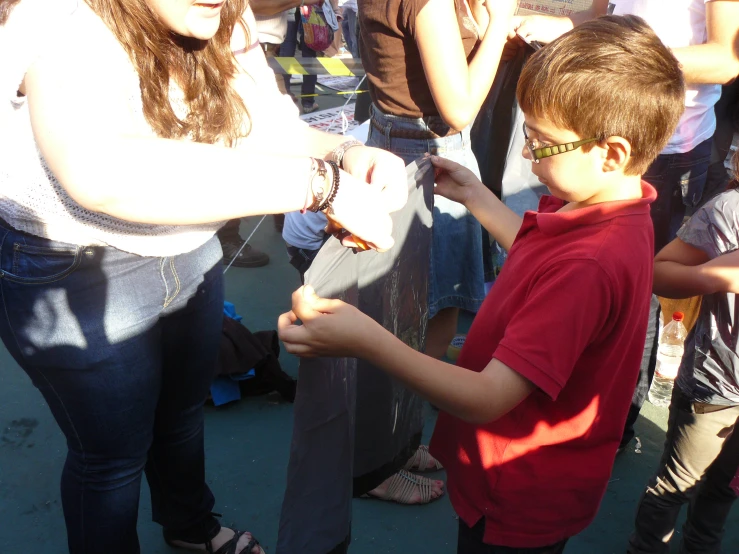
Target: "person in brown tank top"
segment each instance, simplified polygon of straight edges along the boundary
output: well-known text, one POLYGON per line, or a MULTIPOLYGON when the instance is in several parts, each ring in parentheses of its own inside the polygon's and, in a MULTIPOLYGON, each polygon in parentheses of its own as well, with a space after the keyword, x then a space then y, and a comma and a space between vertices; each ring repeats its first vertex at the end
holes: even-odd
MULTIPOLYGON (((469 128, 491 87, 508 34, 516 0, 358 0, 358 9, 362 41, 361 56, 370 86, 372 100, 370 129, 367 144, 391 151, 409 163, 427 152, 453 159, 480 174, 470 146, 469 128)), ((482 239, 481 227, 461 204, 437 196, 435 200, 432 256, 429 280, 429 322, 425 353, 438 358, 442 357, 456 332, 459 309, 476 312, 484 298, 482 239)), ((392 480, 398 478, 397 473, 369 493, 373 496, 405 503, 433 500, 442 494, 441 482, 430 482, 432 495, 422 498, 420 494, 395 496, 392 480)), ((436 460, 431 459, 419 464, 420 469, 436 467, 436 460)))

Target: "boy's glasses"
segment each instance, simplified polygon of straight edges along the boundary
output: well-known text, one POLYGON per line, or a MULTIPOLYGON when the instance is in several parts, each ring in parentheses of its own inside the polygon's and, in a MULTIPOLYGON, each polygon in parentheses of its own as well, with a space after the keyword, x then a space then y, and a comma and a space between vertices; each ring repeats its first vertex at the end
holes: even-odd
POLYGON ((540 146, 538 141, 530 139, 528 135, 526 124, 524 122, 523 127, 523 131, 526 145, 532 157, 533 163, 538 163, 541 159, 553 156, 559 154, 575 150, 583 145, 600 140, 597 138, 585 139, 573 142, 556 145, 540 146))

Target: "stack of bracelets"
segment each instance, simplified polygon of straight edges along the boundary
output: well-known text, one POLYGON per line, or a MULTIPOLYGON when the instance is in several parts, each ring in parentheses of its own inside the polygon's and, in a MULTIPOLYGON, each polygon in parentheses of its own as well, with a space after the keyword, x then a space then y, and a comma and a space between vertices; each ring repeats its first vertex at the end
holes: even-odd
POLYGON ((344 143, 331 152, 330 159, 325 161, 318 158, 313 159, 312 174, 306 198, 306 202, 301 213, 308 211, 317 212, 321 211, 331 215, 333 214, 332 205, 338 192, 340 184, 340 167, 343 167, 343 158, 347 150, 355 146, 362 145, 360 141, 352 140, 344 143), (326 162, 331 167, 333 178, 327 195, 324 188, 327 175, 326 162), (317 187, 313 187, 316 177, 319 177, 321 182, 317 187), (309 199, 311 192, 313 195, 313 202, 308 206, 309 199))
POLYGON ((340 176, 339 167, 337 163, 333 161, 326 161, 319 158, 313 160, 313 172, 308 190, 308 195, 313 194, 313 202, 309 205, 307 204, 308 198, 306 198, 306 204, 301 212, 310 211, 315 213, 321 211, 328 213, 330 215, 333 213, 332 204, 337 195, 340 183, 340 176), (333 176, 329 191, 325 195, 325 188, 327 174, 326 163, 331 167, 333 176), (316 187, 315 185, 316 177, 318 177, 320 182, 316 187))

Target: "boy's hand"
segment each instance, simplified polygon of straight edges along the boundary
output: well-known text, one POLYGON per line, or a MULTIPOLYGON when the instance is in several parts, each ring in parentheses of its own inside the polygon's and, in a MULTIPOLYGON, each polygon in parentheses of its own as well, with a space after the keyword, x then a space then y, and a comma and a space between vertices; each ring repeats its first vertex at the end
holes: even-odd
POLYGON ((466 206, 482 185, 481 181, 477 178, 473 172, 461 165, 450 160, 436 156, 431 156, 431 162, 435 169, 435 193, 466 206))
POLYGON ((339 300, 325 299, 318 297, 311 286, 303 286, 292 294, 292 310, 281 315, 278 320, 278 335, 285 345, 287 351, 299 357, 329 356, 334 357, 363 357, 367 345, 372 343, 372 335, 381 329, 374 321, 354 307, 339 300), (303 325, 296 325, 297 320, 301 321, 303 325))

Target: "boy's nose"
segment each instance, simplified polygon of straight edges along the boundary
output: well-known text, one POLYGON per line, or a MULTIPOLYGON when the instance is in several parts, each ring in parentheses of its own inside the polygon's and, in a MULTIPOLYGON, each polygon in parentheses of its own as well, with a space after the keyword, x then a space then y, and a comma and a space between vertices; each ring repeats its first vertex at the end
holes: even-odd
POLYGON ((530 150, 526 144, 524 144, 522 148, 522 155, 526 160, 533 161, 530 150))

